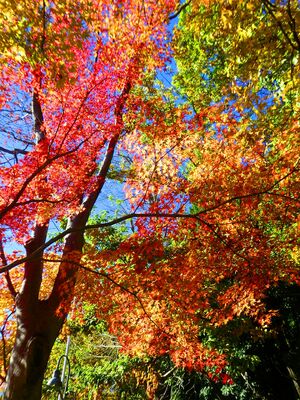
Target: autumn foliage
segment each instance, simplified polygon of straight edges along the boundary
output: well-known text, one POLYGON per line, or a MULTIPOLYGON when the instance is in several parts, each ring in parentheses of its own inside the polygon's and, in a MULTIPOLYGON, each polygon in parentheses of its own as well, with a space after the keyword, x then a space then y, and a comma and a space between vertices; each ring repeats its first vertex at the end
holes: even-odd
MULTIPOLYGON (((298 2, 238 1, 192 1, 180 11, 180 21, 172 39, 167 25, 178 7, 176 1, 90 1, 28 2, 0 1, 0 18, 5 30, 0 42, 1 164, 0 175, 1 261, 1 306, 3 378, 7 370, 13 332, 23 327, 22 312, 47 311, 58 327, 48 343, 55 339, 66 317, 75 292, 74 317, 80 316, 83 302, 97 303, 97 316, 108 322, 111 332, 117 335, 124 351, 134 355, 169 355, 176 365, 203 371, 211 378, 232 382, 226 371, 226 356, 201 342, 198 335, 208 327, 218 327, 240 317, 250 318, 260 329, 268 328, 277 310, 266 310, 264 300, 267 289, 281 281, 299 284, 299 63, 300 43, 296 28, 300 14, 298 2), (92 220, 92 215, 109 207, 102 194, 111 182, 117 182, 123 209, 92 220), (172 56, 178 65, 173 88, 156 79, 156 72, 164 73, 172 56), (59 226, 59 233, 53 234, 53 228, 59 226)), ((33 318, 27 327, 31 335, 42 335, 33 318)))

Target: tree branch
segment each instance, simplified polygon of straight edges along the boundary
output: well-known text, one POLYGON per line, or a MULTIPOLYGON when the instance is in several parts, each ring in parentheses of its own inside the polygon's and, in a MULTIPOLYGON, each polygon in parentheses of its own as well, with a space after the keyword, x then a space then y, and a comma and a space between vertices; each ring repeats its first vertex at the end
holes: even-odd
POLYGON ((28 151, 21 149, 16 149, 16 148, 12 150, 4 148, 5 147, 0 146, 0 151, 4 152, 8 154, 14 155, 14 156, 18 154, 24 154, 22 155, 28 154, 28 151))
MULTIPOLYGON (((43 253, 42 251, 38 256, 27 260, 24 264, 24 278, 19 292, 18 301, 22 303, 22 307, 26 305, 29 309, 38 301, 40 288, 42 280, 43 264, 41 260, 41 256, 43 253)), ((36 146, 45 139, 45 130, 43 126, 44 119, 38 92, 34 87, 32 106, 32 111, 34 122, 35 140, 36 146)), ((35 228, 31 239, 27 241, 25 247, 27 256, 31 256, 32 252, 44 245, 46 240, 48 229, 48 222, 44 224, 40 224, 36 219, 35 224, 35 228)), ((45 177, 43 181, 47 181, 47 177, 45 177)))
POLYGON ((176 18, 186 7, 190 4, 192 0, 188 0, 187 2, 183 4, 176 10, 175 10, 174 14, 173 14, 169 16, 169 20, 172 20, 176 18))
POLYGON ((95 191, 90 194, 83 204, 84 208, 90 212, 96 201, 103 187, 111 164, 116 146, 122 130, 123 126, 123 110, 128 96, 131 89, 131 83, 129 79, 125 83, 124 87, 117 101, 114 114, 115 114, 115 123, 118 128, 116 135, 114 135, 108 144, 107 150, 102 164, 98 176, 98 185, 95 191))
MULTIPOLYGON (((200 211, 194 214, 176 213, 134 213, 127 214, 107 222, 87 225, 79 228, 68 228, 64 231, 49 240, 42 246, 36 249, 29 257, 25 257, 18 259, 4 267, 0 268, 0 273, 8 271, 17 266, 22 264, 28 260, 33 258, 39 255, 47 248, 61 239, 62 239, 73 232, 82 232, 93 229, 105 228, 135 218, 163 218, 167 219, 170 218, 174 219, 179 218, 197 219, 205 223, 207 222, 200 219, 200 215, 204 215, 216 210, 236 200, 242 200, 253 197, 266 195, 267 196, 273 196, 272 190, 281 182, 286 179, 294 173, 299 171, 295 168, 264 190, 238 196, 232 197, 216 205, 200 211)), ((278 194, 274 192, 274 196, 278 196, 278 194)))
MULTIPOLYGON (((12 297, 15 298, 17 294, 10 277, 9 271, 6 271, 5 273, 5 277, 7 284, 7 286, 12 297)), ((1 237, 0 242, 0 258, 2 262, 2 266, 7 266, 7 260, 5 254, 2 239, 1 237)))
POLYGON ((295 18, 293 17, 291 7, 290 0, 288 0, 287 5, 287 11, 289 18, 289 24, 291 28, 294 39, 297 44, 298 50, 300 53, 300 41, 299 37, 297 33, 297 29, 296 22, 295 18))
POLYGON ((96 188, 83 200, 82 205, 83 210, 68 220, 67 229, 69 232, 66 236, 63 250, 62 261, 55 279, 49 301, 55 309, 61 307, 62 303, 65 303, 63 313, 66 314, 72 297, 72 292, 76 282, 77 268, 75 263, 70 262, 70 253, 77 254, 73 256, 76 257, 75 261, 80 261, 84 239, 84 230, 93 207, 104 185, 113 157, 115 149, 123 128, 123 110, 131 87, 130 76, 128 72, 128 76, 121 93, 116 102, 115 109, 115 123, 116 131, 112 138, 110 139, 103 162, 98 175, 96 188))
POLYGON ((290 38, 288 34, 284 28, 282 22, 276 18, 276 17, 273 10, 272 11, 271 3, 267 0, 263 0, 263 4, 264 4, 266 9, 269 13, 278 26, 280 30, 284 36, 287 42, 292 48, 292 49, 300 51, 299 50, 294 44, 290 38))
POLYGON ((25 303, 31 307, 33 303, 32 302, 38 301, 40 288, 42 282, 43 264, 41 258, 44 250, 40 251, 36 256, 32 257, 32 255, 36 250, 38 248, 42 248, 45 244, 48 228, 48 222, 43 225, 36 223, 36 224, 32 238, 26 242, 25 249, 26 249, 27 259, 24 264, 24 277, 22 285, 19 293, 22 298, 23 304, 25 303))
POLYGON ((19 190, 14 197, 10 204, 5 207, 0 213, 0 220, 9 212, 15 207, 19 204, 18 201, 24 193, 26 189, 33 180, 43 171, 55 161, 61 158, 69 155, 77 151, 85 142, 89 140, 89 138, 85 138, 84 140, 77 145, 72 149, 68 151, 54 155, 52 158, 49 158, 25 179, 22 185, 19 190))
MULTIPOLYGON (((164 331, 162 327, 161 327, 154 321, 152 319, 148 312, 147 312, 143 303, 136 293, 123 286, 123 285, 117 282, 106 273, 95 270, 92 269, 85 266, 80 263, 72 261, 66 261, 67 263, 74 264, 83 270, 105 278, 118 287, 123 291, 124 291, 134 297, 140 305, 143 311, 147 317, 151 322, 153 324, 161 331, 165 332, 169 337, 170 335, 166 332, 164 331)), ((49 259, 43 258, 43 261, 55 263, 60 263, 63 261, 62 259, 58 260, 49 259)))
POLYGON ((43 116, 39 95, 36 89, 35 88, 33 94, 32 107, 32 111, 34 122, 34 130, 36 138, 35 140, 38 144, 41 140, 45 139, 45 133, 43 128, 42 127, 44 121, 43 116))

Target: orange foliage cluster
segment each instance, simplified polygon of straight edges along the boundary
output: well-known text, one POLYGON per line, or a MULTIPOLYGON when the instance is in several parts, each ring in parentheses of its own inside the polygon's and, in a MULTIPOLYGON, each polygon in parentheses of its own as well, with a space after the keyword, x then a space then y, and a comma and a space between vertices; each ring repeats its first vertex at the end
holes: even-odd
MULTIPOLYGON (((167 42, 166 21, 168 15, 176 6, 175 1, 103 1, 82 1, 82 24, 70 19, 70 2, 64 2, 64 16, 58 4, 51 10, 51 42, 45 37, 39 52, 44 56, 37 60, 34 38, 25 47, 23 57, 14 58, 8 52, 0 76, 5 95, 1 97, 1 105, 13 113, 18 106, 20 93, 25 103, 34 90, 43 110, 42 132, 45 136, 13 165, 6 164, 0 171, 1 194, 0 201, 1 235, 5 246, 12 239, 23 245, 33 235, 33 225, 79 217, 87 205, 82 201, 101 189, 109 174, 98 175, 103 165, 102 160, 110 156, 106 145, 115 146, 132 161, 129 170, 125 170, 125 193, 131 206, 134 230, 115 250, 98 250, 96 234, 93 245, 87 245, 83 259, 77 251, 75 260, 66 257, 59 267, 61 280, 66 278, 71 264, 83 265, 76 288, 77 302, 88 301, 97 304, 99 317, 108 321, 111 331, 117 335, 125 351, 137 355, 169 354, 176 365, 210 371, 212 378, 220 374, 225 384, 231 381, 224 371, 226 360, 224 355, 204 346, 199 339, 199 331, 207 326, 218 326, 242 315, 251 318, 263 327, 268 323, 275 311, 266 312, 263 301, 266 289, 281 280, 299 283, 299 272, 296 260, 299 220, 299 122, 295 120, 286 130, 274 131, 272 144, 262 140, 260 129, 247 129, 249 121, 235 119, 233 110, 224 110, 224 104, 213 105, 200 112, 194 112, 187 106, 174 103, 165 112, 165 97, 160 94, 153 97, 143 95, 140 90, 148 74, 163 66, 170 56, 167 42), (59 31, 71 33, 62 37, 59 31), (54 53, 53 46, 62 50, 54 53)), ((50 294, 57 271, 53 266, 61 254, 62 244, 55 256, 47 256, 49 262, 44 262, 44 288, 39 294, 43 300, 50 294)), ((66 282, 60 286, 66 298, 71 290, 66 282)), ((20 286, 22 269, 18 267, 16 280, 20 286)), ((1 280, 1 290, 6 285, 5 278, 1 280)), ((33 143, 32 131, 26 137, 33 143)), ((21 23, 13 16, 12 23, 21 23)))

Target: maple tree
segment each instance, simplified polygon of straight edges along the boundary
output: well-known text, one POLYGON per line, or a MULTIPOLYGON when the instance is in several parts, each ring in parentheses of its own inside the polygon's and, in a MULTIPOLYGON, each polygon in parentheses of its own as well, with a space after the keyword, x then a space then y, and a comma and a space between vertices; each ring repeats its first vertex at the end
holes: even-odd
MULTIPOLYGON (((127 111, 131 88, 141 83, 143 76, 158 67, 162 67, 168 56, 166 27, 169 14, 176 9, 176 3, 172 1, 158 3, 129 1, 61 2, 3 2, 1 4, 1 21, 5 29, 1 41, 1 105, 4 112, 1 129, 3 133, 1 156, 1 233, 4 250, 12 240, 25 247, 24 257, 2 253, 1 288, 9 290, 12 300, 5 296, 2 312, 5 320, 8 308, 14 308, 17 324, 14 349, 11 354, 6 383, 5 399, 40 399, 41 383, 51 348, 60 330, 70 306, 83 244, 83 232, 92 209, 102 189, 117 145, 121 146, 126 131, 123 116, 127 111), (63 219, 68 218, 66 229, 61 236, 65 241, 55 249, 60 258, 58 269, 54 272, 52 266, 42 275, 46 266, 44 250, 60 238, 47 239, 47 232, 50 221, 63 219), (42 280, 50 278, 48 293, 41 293, 42 280)), ((131 107, 136 103, 132 98, 131 107)))
POLYGON ((282 280, 299 284, 299 197, 299 62, 298 34, 299 6, 296 2, 191 1, 178 9, 175 1, 106 1, 14 2, 2 0, 0 4, 0 18, 5 29, 0 41, 1 134, 1 248, 1 308, 3 351, 11 346, 14 332, 15 338, 9 365, 2 363, 7 373, 5 399, 40 399, 43 376, 52 346, 67 316, 75 293, 75 315, 80 317, 82 300, 97 304, 98 318, 106 320, 128 354, 168 354, 177 366, 205 371, 210 378, 230 384, 225 354, 199 340, 199 333, 212 326, 218 327, 240 316, 250 317, 261 327, 267 327, 277 310, 266 310, 264 301, 266 289, 282 280), (108 179, 121 181, 131 209, 128 213, 91 220, 93 207, 99 203, 108 179), (156 69, 163 68, 171 56, 167 24, 176 9, 182 11, 173 46, 179 70, 175 80, 180 95, 154 81, 156 69), (59 223, 64 227, 61 232, 50 238, 48 228, 59 223), (122 226, 118 235, 113 234, 114 225, 122 226), (245 53, 246 43, 254 51, 245 53))

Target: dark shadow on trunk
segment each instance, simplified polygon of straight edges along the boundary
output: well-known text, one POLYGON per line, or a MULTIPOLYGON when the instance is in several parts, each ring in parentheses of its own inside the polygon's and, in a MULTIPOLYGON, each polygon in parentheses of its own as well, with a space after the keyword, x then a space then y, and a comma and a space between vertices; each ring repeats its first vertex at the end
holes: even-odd
POLYGON ((17 307, 16 311, 17 317, 17 330, 14 348, 11 357, 9 371, 8 370, 6 389, 4 397, 5 400, 40 400, 42 391, 42 384, 44 375, 52 348, 55 341, 63 324, 63 319, 55 316, 55 313, 49 311, 49 305, 45 302, 39 301, 29 315, 23 308, 17 307))

